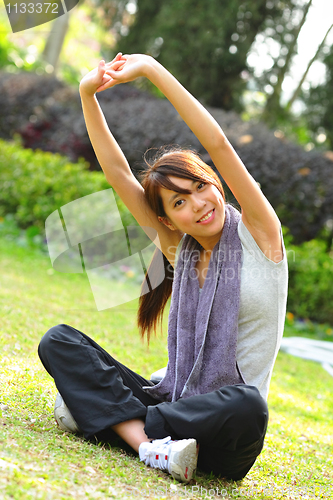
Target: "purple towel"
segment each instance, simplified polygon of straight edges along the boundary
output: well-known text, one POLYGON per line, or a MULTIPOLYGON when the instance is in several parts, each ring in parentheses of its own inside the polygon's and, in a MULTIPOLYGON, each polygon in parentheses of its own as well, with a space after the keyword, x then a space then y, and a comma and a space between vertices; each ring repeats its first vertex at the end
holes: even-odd
POLYGON ((241 244, 238 234, 238 223, 240 219, 240 213, 230 205, 226 205, 225 221, 221 238, 214 248, 210 259, 209 266, 202 291, 200 292, 195 265, 199 257, 201 247, 193 237, 186 234, 176 268, 169 317, 168 342, 169 360, 165 377, 156 386, 145 388, 146 392, 162 401, 175 401, 181 397, 186 398, 193 395, 205 393, 218 389, 223 386, 244 383, 236 362, 236 357, 242 252, 241 244))

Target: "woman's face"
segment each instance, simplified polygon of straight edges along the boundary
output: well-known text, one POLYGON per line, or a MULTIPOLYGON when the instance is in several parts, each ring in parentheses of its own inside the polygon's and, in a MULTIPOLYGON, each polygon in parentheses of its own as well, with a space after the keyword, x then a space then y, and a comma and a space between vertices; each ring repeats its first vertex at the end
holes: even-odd
POLYGON ((160 193, 167 218, 163 218, 162 222, 168 227, 173 230, 177 230, 189 234, 193 237, 206 249, 212 249, 220 238, 222 232, 225 216, 225 204, 221 193, 214 185, 192 180, 169 176, 169 178, 173 183, 181 188, 191 190, 190 194, 184 194, 163 188, 160 188, 160 193))

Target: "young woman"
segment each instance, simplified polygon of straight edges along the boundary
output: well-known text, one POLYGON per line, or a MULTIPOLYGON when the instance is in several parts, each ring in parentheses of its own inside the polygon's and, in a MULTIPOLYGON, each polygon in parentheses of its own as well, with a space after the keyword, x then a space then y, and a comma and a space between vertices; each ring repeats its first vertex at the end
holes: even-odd
MULTIPOLYGON (((98 67, 83 78, 80 88, 84 116, 91 141, 106 177, 141 226, 155 228, 159 237, 158 246, 164 257, 168 278, 174 273, 168 335, 169 360, 165 377, 157 386, 121 365, 86 335, 67 325, 54 326, 45 334, 39 347, 40 356, 64 400, 62 408, 70 412, 86 438, 108 439, 115 432, 135 450, 146 464, 167 471, 180 481, 189 482, 198 459, 198 468, 235 480, 243 478, 254 463, 263 446, 268 417, 266 401, 271 374, 283 331, 287 292, 287 266, 279 221, 273 209, 229 143, 220 127, 204 107, 158 62, 146 55, 123 55, 119 53, 111 63, 100 62, 98 67), (163 92, 200 141, 241 206, 241 214, 226 203, 219 177, 194 153, 176 148, 164 148, 148 165, 141 184, 133 176, 127 161, 107 125, 95 94, 138 77, 146 77, 163 92)), ((140 299, 139 326, 144 333, 154 329, 171 291, 171 280, 166 278, 162 285, 140 299)))

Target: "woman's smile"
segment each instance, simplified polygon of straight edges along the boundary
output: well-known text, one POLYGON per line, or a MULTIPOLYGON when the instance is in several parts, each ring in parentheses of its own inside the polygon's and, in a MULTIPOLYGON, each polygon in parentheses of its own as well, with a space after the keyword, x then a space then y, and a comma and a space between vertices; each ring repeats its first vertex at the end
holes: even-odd
POLYGON ((203 216, 197 221, 197 224, 207 224, 213 221, 215 217, 215 209, 212 209, 203 216))

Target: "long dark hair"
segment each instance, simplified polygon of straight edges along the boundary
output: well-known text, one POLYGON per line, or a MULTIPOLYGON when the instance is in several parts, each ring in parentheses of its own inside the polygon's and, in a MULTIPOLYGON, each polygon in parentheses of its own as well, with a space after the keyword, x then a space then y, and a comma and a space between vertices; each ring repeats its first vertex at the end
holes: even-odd
MULTIPOLYGON (((141 183, 145 191, 145 198, 151 209, 160 217, 167 217, 160 194, 160 187, 184 194, 190 194, 191 190, 183 189, 172 183, 169 176, 203 182, 214 185, 220 192, 225 200, 224 191, 220 179, 210 166, 203 162, 199 155, 191 150, 174 147, 162 147, 151 159, 147 159, 149 151, 144 155, 145 169, 141 179, 141 183)), ((172 266, 163 254, 165 278, 161 284, 156 287, 151 283, 152 292, 139 296, 138 325, 142 338, 145 334, 149 343, 151 331, 155 331, 161 323, 165 306, 171 294, 174 273, 172 266)), ((158 256, 160 250, 156 249, 146 275, 143 288, 150 277, 159 274, 155 270, 160 260, 158 256)))

